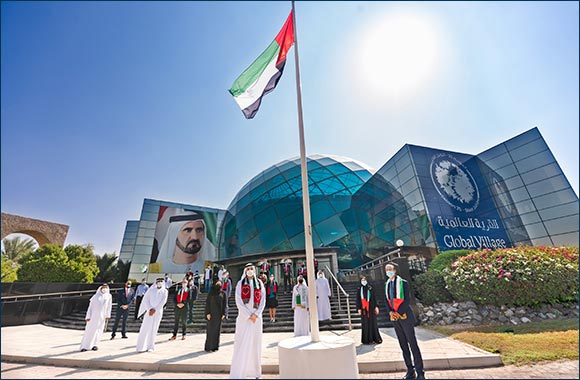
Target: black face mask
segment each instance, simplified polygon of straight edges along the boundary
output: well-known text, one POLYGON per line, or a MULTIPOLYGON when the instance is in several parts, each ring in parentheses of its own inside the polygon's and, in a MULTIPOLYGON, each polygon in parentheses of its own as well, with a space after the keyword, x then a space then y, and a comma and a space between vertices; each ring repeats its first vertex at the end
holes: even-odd
POLYGON ((302 284, 303 282, 302 278, 301 280, 300 278, 299 283, 302 284))

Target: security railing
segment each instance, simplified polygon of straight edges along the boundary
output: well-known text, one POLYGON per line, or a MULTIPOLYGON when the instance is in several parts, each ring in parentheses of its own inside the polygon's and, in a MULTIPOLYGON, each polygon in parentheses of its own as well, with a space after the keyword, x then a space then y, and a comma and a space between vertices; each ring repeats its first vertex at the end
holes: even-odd
POLYGON ((395 256, 401 258, 401 250, 402 249, 398 248, 385 254, 371 261, 366 263, 359 266, 343 272, 346 276, 351 276, 361 272, 365 270, 375 268, 375 267, 384 265, 393 259, 394 254, 398 256, 395 256))
POLYGON ((349 295, 340 284, 337 279, 332 272, 330 268, 326 265, 325 264, 325 269, 330 275, 336 284, 338 300, 339 308, 339 310, 342 310, 341 299, 340 295, 341 293, 342 292, 346 298, 347 315, 349 328, 349 331, 352 330, 352 326, 350 308, 349 295))
MULTIPOLYGON (((50 293, 27 295, 5 296, 1 298, 2 303, 37 300, 50 299, 55 299, 67 297, 72 297, 76 296, 81 297, 88 295, 95 294, 96 288, 91 290, 73 291, 68 292, 50 293)), ((116 288, 109 291, 113 294, 121 288, 116 288)))

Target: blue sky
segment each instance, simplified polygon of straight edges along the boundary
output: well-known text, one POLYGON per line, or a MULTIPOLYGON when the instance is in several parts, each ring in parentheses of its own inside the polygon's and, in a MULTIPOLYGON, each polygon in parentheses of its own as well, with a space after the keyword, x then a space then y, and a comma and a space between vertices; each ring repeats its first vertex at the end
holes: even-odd
MULTIPOLYGON (((225 209, 241 187, 256 174, 279 161, 299 155, 293 48, 278 88, 266 97, 255 119, 247 121, 227 91, 235 79, 272 41, 292 8, 289 2, 1 2, 1 211, 70 225, 67 244, 94 244, 98 253, 119 251, 126 221, 138 219, 144 197, 225 209)), ((307 154, 321 153, 351 157, 378 169, 406 143, 476 154, 537 125, 578 195, 579 119, 579 11, 577 2, 300 2, 296 4, 307 154)))

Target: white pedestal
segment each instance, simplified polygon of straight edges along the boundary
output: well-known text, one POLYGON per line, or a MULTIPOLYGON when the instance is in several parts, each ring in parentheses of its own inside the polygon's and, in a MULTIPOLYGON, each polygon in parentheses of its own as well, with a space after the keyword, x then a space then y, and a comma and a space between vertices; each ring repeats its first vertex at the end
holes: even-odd
POLYGON ((358 379, 358 366, 356 355, 355 342, 350 338, 338 336, 320 336, 320 342, 315 343, 311 341, 311 336, 303 336, 287 339, 282 341, 278 344, 279 362, 279 376, 283 379, 324 379, 326 378, 337 379, 345 378, 350 379, 358 379))

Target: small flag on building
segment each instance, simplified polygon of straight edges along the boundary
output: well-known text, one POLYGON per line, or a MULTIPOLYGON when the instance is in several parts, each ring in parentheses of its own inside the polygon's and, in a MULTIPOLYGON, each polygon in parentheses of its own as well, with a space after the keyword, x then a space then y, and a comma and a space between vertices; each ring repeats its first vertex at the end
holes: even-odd
POLYGON ((274 40, 262 54, 236 79, 229 91, 237 103, 247 119, 252 119, 259 109, 263 96, 274 90, 283 72, 287 54, 294 41, 293 15, 291 11, 284 25, 274 40))

